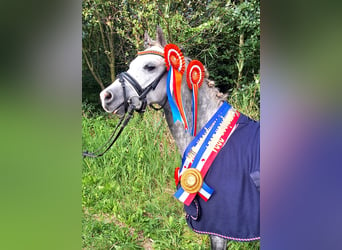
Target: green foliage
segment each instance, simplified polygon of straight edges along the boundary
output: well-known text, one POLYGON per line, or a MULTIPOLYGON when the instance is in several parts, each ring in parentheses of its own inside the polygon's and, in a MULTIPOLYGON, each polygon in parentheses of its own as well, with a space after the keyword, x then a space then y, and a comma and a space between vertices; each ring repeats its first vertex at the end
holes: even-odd
POLYGON ((212 1, 203 13, 198 13, 202 21, 200 25, 190 28, 190 32, 185 33, 184 40, 180 41, 189 55, 202 61, 209 71, 212 79, 216 81, 217 86, 224 92, 240 86, 252 82, 255 74, 259 73, 260 63, 259 49, 260 47, 259 39, 260 35, 260 12, 259 1, 254 0, 238 4, 231 2, 212 1), (242 79, 238 79, 238 75, 241 70, 242 79), (243 35, 243 43, 240 43, 240 36, 243 35))
MULTIPOLYGON (((158 1, 138 0, 116 1, 94 0, 83 0, 83 8, 82 12, 83 22, 83 28, 82 39, 84 48, 93 48, 89 53, 95 62, 95 66, 105 85, 109 85, 112 81, 110 77, 107 57, 108 53, 115 53, 115 72, 121 72, 128 69, 128 64, 134 57, 138 50, 142 50, 144 30, 148 31, 152 38, 155 34, 156 26, 160 25, 163 29, 168 42, 175 43, 184 49, 184 54, 194 59, 200 60, 207 68, 210 73, 210 77, 223 92, 232 91, 248 85, 254 82, 254 76, 259 74, 260 62, 260 0, 238 1, 202 1, 198 0, 182 1, 158 1), (103 44, 99 23, 105 28, 105 40, 110 32, 113 39, 113 50, 106 51, 103 44)), ((90 95, 95 89, 90 86, 97 85, 84 62, 83 73, 83 100, 94 101, 95 97, 90 95)))

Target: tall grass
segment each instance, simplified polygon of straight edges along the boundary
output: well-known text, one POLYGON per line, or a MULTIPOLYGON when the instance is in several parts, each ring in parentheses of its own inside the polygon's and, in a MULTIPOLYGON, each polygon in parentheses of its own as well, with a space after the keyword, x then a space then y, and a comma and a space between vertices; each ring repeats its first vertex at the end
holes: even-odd
POLYGON ((228 98, 228 102, 232 104, 236 109, 254 119, 255 120, 259 120, 260 118, 260 76, 255 74, 254 79, 255 81, 247 85, 242 85, 240 89, 233 89, 228 98))
MULTIPOLYGON (((189 229, 184 218, 183 206, 172 197, 175 190, 174 177, 174 168, 180 165, 181 159, 173 141, 162 113, 149 109, 143 116, 135 115, 132 119, 110 151, 98 159, 88 158, 83 159, 82 195, 83 225, 82 234, 83 249, 208 249, 210 244, 208 236, 196 234, 189 229)), ((83 108, 82 131, 83 148, 92 151, 105 142, 118 121, 116 117, 95 110, 92 106, 84 104, 83 108)), ((260 249, 260 242, 246 243, 231 242, 228 249, 260 249)), ((248 114, 249 107, 244 107, 243 113, 248 114)), ((231 100, 238 98, 233 95, 231 100)), ((243 101, 241 105, 246 105, 243 101)))

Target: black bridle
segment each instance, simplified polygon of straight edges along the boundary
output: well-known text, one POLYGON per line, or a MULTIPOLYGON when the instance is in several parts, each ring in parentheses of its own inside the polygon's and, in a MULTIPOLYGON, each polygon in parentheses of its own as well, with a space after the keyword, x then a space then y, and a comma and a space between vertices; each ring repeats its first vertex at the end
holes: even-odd
MULTIPOLYGON (((127 112, 129 104, 128 105, 128 100, 126 94, 126 89, 125 82, 127 82, 133 87, 136 92, 138 96, 138 98, 141 104, 140 106, 136 107, 135 111, 141 113, 145 112, 147 104, 147 100, 146 97, 148 93, 152 90, 156 90, 155 89, 166 72, 166 67, 161 74, 145 88, 143 90, 137 81, 130 74, 126 72, 123 72, 118 75, 123 91, 124 102, 123 103, 125 109, 125 113, 127 112)), ((161 105, 164 106, 165 104, 167 99, 165 97, 165 102, 161 105)))
MULTIPOLYGON (((125 114, 121 117, 119 122, 115 128, 113 132, 109 138, 106 143, 105 143, 95 151, 91 153, 87 151, 82 152, 82 157, 91 157, 95 158, 101 156, 108 151, 118 138, 125 127, 133 115, 134 111, 140 113, 144 113, 146 109, 147 103, 146 97, 149 92, 155 89, 166 72, 166 68, 164 68, 163 72, 153 81, 145 88, 141 88, 140 84, 129 74, 127 72, 123 72, 118 75, 121 85, 123 92, 124 101, 120 106, 124 105, 125 114), (130 98, 127 98, 126 89, 126 82, 132 86, 136 92, 138 96, 134 96, 130 98)), ((163 103, 160 108, 155 108, 151 103, 150 105, 153 109, 158 110, 162 109, 167 101, 166 97, 163 103)))

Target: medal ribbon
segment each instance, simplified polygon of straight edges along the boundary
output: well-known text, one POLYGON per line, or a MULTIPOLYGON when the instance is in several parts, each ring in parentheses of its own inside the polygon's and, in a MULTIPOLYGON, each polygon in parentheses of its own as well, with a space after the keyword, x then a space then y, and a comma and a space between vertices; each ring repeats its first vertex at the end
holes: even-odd
MULTIPOLYGON (((194 139, 189 145, 184 153, 182 163, 182 167, 179 171, 177 178, 181 178, 182 174, 189 168, 195 168, 201 173, 203 180, 217 154, 220 151, 236 128, 236 123, 239 117, 239 112, 231 108, 229 104, 225 102, 194 139)), ((178 199, 186 205, 189 206, 195 197, 197 193, 189 193, 181 186, 174 195, 178 199)), ((198 193, 206 202, 209 199, 214 191, 204 181, 198 193)))

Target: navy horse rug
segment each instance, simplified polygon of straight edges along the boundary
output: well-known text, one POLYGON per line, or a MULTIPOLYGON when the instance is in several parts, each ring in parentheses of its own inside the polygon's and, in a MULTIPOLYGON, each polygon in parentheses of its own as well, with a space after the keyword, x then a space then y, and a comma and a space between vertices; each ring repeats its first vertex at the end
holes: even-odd
POLYGON ((228 103, 224 102, 216 113, 188 146, 184 153, 181 168, 177 168, 175 174, 176 183, 178 188, 175 197, 183 203, 186 213, 186 219, 190 228, 197 233, 215 235, 224 238, 237 241, 251 241, 260 239, 260 124, 246 116, 233 109, 228 103))

